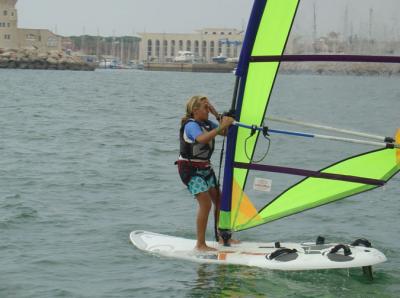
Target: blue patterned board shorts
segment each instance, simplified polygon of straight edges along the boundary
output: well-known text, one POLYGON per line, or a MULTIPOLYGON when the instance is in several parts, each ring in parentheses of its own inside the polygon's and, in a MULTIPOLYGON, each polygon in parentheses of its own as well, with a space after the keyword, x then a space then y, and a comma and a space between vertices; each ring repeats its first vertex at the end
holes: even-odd
POLYGON ((193 195, 199 194, 199 193, 208 191, 211 188, 216 187, 217 183, 216 184, 216 179, 214 174, 210 175, 210 173, 214 170, 210 169, 205 169, 197 170, 197 174, 201 175, 202 176, 198 176, 196 175, 192 176, 187 186, 190 193, 193 195), (208 179, 204 179, 209 175, 208 179))

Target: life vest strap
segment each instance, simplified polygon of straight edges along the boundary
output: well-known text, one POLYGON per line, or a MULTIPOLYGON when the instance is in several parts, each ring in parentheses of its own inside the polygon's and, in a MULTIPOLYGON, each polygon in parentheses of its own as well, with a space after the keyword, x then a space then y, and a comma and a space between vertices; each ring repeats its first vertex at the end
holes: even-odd
POLYGON ((175 164, 180 165, 186 165, 192 167, 196 169, 206 169, 211 167, 211 165, 209 161, 200 162, 187 160, 177 160, 175 163, 175 164))

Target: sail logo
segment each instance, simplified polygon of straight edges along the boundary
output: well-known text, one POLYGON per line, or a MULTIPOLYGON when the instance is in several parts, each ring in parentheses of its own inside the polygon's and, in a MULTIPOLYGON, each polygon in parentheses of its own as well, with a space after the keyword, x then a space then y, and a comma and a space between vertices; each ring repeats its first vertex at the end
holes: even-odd
POLYGON ((253 189, 258 191, 265 192, 271 192, 272 186, 272 180, 263 178, 255 178, 253 185, 253 189))

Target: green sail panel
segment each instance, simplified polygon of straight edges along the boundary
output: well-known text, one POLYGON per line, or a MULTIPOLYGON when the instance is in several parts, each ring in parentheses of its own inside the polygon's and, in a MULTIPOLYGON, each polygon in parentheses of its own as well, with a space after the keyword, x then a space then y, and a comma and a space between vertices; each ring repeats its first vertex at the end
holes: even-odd
MULTIPOLYGON (((299 0, 268 0, 258 30, 252 52, 251 56, 266 55, 282 55, 284 51, 286 44, 295 16, 299 2, 299 0)), ((240 114, 240 122, 260 125, 263 121, 267 107, 279 66, 279 62, 268 62, 264 63, 250 63, 249 65, 240 114)), ((234 162, 249 162, 244 150, 245 140, 248 137, 249 131, 243 128, 238 129, 234 162)), ((248 171, 244 169, 234 169, 234 179, 243 190, 248 171)), ((257 138, 254 137, 248 140, 246 149, 249 155, 253 154, 257 138)), ((232 210, 236 207, 232 205, 232 210)))
MULTIPOLYGON (((261 124, 264 118, 266 108, 278 67, 278 63, 259 63, 250 65, 247 79, 240 120, 241 123, 261 124)), ((249 134, 249 130, 244 128, 238 128, 235 156, 235 161, 240 162, 249 163, 249 159, 246 155, 244 147, 246 145, 247 153, 251 155, 253 153, 256 143, 257 138, 259 133, 257 132, 257 137, 248 138, 249 134), (246 139, 248 139, 247 144, 246 139)), ((243 188, 244 186, 248 170, 242 169, 234 169, 234 176, 239 185, 243 188)))
MULTIPOLYGON (((369 185, 358 183, 316 178, 307 178, 302 181, 281 194, 270 203, 258 212, 257 216, 245 223, 235 226, 236 231, 242 230, 266 223, 335 201, 376 188, 378 186, 369 185)), ((392 177, 399 172, 400 168, 399 161, 397 157, 397 153, 398 149, 382 149, 348 159, 333 165, 321 171, 325 173, 333 173, 363 177, 388 181, 392 177)))
POLYGON ((282 55, 288 36, 290 32, 297 9, 300 0, 267 0, 266 7, 256 36, 255 43, 253 47, 252 56, 273 55, 282 55))
MULTIPOLYGON (((257 32, 251 54, 251 56, 268 55, 282 55, 285 49, 286 44, 296 13, 299 4, 299 0, 268 0, 265 7, 257 32)), ((253 63, 250 62, 248 67, 241 106, 239 122, 260 125, 263 121, 279 67, 279 62, 253 63)), ((248 170, 233 168, 233 187, 231 205, 232 212, 221 212, 220 217, 220 227, 234 229, 235 225, 241 225, 250 219, 257 217, 257 212, 243 191, 247 178, 248 170)), ((249 133, 248 129, 238 128, 237 132, 234 158, 234 162, 241 162, 248 163, 250 162, 245 153, 245 142, 247 146, 246 150, 249 155, 253 155, 258 136, 245 141, 249 133)))

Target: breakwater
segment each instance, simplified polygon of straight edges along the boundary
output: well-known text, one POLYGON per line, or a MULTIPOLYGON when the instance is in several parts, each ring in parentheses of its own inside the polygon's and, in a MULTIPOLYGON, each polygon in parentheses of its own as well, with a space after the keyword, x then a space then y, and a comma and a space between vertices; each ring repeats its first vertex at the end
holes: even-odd
POLYGON ((37 69, 60 70, 92 71, 95 69, 95 65, 88 64, 81 60, 81 57, 69 55, 59 51, 41 52, 34 50, 0 50, 0 68, 17 69, 37 69))

